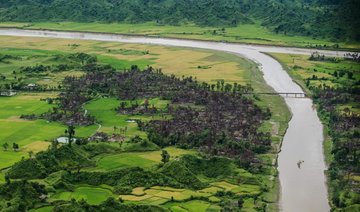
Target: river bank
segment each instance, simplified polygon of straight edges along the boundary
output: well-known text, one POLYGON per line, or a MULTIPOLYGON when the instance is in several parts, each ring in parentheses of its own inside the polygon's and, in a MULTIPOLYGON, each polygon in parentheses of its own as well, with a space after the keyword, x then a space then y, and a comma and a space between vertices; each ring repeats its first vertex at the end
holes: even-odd
POLYGON ((35 23, 7 22, 0 23, 0 27, 12 27, 22 29, 30 29, 43 30, 47 29, 52 30, 82 32, 86 32, 111 33, 119 35, 159 37, 182 39, 190 40, 211 41, 226 42, 242 44, 260 45, 271 46, 309 48, 320 48, 330 50, 347 50, 360 51, 360 44, 355 42, 336 42, 324 39, 316 39, 304 36, 296 36, 280 34, 276 34, 263 27, 258 23, 254 24, 242 24, 236 27, 227 27, 223 28, 215 27, 203 27, 192 24, 188 24, 176 26, 166 25, 160 25, 152 22, 146 23, 129 24, 127 23, 102 23, 58 22, 37 22, 35 23))

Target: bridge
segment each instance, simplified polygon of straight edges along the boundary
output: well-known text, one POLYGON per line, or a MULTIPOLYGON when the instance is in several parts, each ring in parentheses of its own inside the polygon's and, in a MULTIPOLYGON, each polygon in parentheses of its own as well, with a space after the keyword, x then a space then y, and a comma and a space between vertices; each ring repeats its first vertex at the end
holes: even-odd
POLYGON ((250 93, 244 93, 244 95, 254 95, 252 94, 259 95, 278 95, 289 98, 307 98, 307 97, 306 93, 287 92, 254 92, 250 93))

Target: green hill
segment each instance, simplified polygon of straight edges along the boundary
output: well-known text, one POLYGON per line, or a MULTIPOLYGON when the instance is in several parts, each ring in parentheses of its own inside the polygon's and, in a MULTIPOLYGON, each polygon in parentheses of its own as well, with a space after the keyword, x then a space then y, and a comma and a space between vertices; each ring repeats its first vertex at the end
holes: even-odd
POLYGON ((276 33, 302 35, 320 38, 330 38, 334 40, 355 41, 360 40, 360 2, 356 0, 251 0, 134 0, 52 0, 0 0, 0 21, 15 21, 28 22, 51 21, 64 21, 87 22, 97 21, 104 22, 119 22, 138 23, 154 21, 160 24, 169 24, 176 25, 184 23, 195 23, 201 26, 234 26, 245 23, 261 22, 265 26, 276 33))

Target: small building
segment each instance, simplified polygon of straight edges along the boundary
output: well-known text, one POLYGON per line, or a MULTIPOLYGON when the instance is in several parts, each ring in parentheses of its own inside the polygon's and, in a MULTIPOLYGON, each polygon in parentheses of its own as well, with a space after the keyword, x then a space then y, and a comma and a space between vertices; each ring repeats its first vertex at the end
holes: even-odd
POLYGON ((39 86, 33 83, 31 83, 27 85, 26 84, 25 89, 32 90, 33 90, 39 86))
MULTIPOLYGON (((59 143, 65 144, 69 143, 69 138, 67 137, 60 137, 55 140, 59 143)), ((77 139, 76 138, 72 138, 72 141, 75 142, 76 142, 77 139)))
POLYGON ((91 142, 97 141, 104 142, 108 140, 108 135, 106 133, 102 132, 96 132, 94 135, 87 139, 91 142))

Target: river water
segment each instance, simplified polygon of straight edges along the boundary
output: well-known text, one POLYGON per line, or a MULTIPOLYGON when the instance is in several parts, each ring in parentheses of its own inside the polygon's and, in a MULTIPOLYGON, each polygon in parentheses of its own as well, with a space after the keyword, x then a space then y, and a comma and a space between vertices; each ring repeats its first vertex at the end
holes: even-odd
MULTIPOLYGON (((288 98, 284 97, 286 102, 292 113, 292 117, 287 132, 286 132, 278 159, 279 178, 281 186, 281 192, 279 205, 280 211, 291 212, 323 212, 330 210, 327 193, 326 180, 324 173, 326 169, 323 152, 323 127, 314 109, 311 99, 305 98, 288 98), (299 169, 297 163, 298 161, 304 161, 299 169)), ((17 36, 42 37, 106 41, 128 43, 133 43, 150 44, 183 47, 200 48, 235 53, 252 60, 256 62, 263 73, 263 76, 267 84, 271 86, 276 92, 284 93, 286 92, 303 93, 302 89, 294 82, 287 73, 277 61, 271 57, 264 54, 261 52, 270 52, 294 54, 311 54, 314 50, 295 48, 263 46, 240 44, 173 39, 144 37, 134 36, 135 37, 101 33, 63 32, 58 31, 38 30, 4 29, 0 29, 0 35, 17 36)), ((342 56, 345 52, 317 50, 321 53, 330 56, 342 56)))

